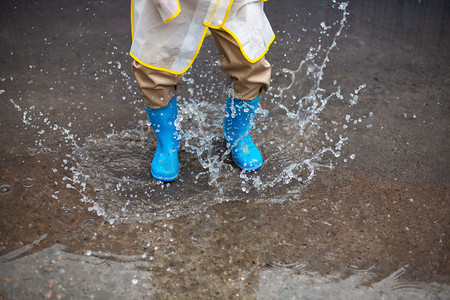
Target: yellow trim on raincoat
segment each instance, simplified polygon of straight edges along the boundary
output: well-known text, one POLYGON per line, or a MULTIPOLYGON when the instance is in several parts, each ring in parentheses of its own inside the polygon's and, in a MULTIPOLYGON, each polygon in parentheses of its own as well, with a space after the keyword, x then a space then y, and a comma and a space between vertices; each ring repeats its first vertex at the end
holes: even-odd
POLYGON ((202 23, 206 26, 210 27, 214 29, 220 29, 225 23, 227 19, 233 3, 233 0, 230 0, 229 4, 227 8, 224 16, 221 23, 217 25, 213 25, 212 22, 215 16, 215 12, 219 3, 220 0, 217 0, 215 7, 213 11, 209 17, 209 19, 207 22, 206 20, 202 23))
MULTIPOLYGON (((184 69, 180 71, 175 71, 168 68, 160 67, 150 64, 146 63, 140 59, 130 51, 130 56, 138 62, 143 65, 147 67, 152 69, 164 71, 173 74, 179 75, 185 73, 192 65, 198 55, 204 40, 205 36, 210 35, 209 28, 218 29, 223 29, 228 33, 236 40, 243 55, 249 62, 254 63, 258 61, 264 57, 275 38, 275 34, 267 44, 263 52, 255 59, 251 59, 244 50, 242 43, 234 33, 224 25, 230 13, 233 0, 230 0, 229 4, 227 8, 223 19, 220 25, 214 26, 206 21, 202 22, 205 27, 194 54, 184 69)), ((131 27, 132 37, 133 41, 135 32, 134 27, 134 0, 131 0, 131 27)), ((164 23, 168 23, 179 15, 181 11, 179 0, 177 0, 178 9, 176 13, 171 16, 170 18, 165 20, 164 23)), ((218 7, 214 7, 212 12, 208 21, 212 21, 214 17, 215 9, 218 7)), ((268 0, 260 0, 260 2, 265 2, 268 0)), ((222 0, 215 0, 220 1, 222 0)))
POLYGON ((171 16, 165 20, 164 21, 163 19, 164 23, 168 23, 169 22, 175 18, 180 14, 181 10, 181 9, 180 5, 179 0, 177 0, 177 6, 178 8, 176 12, 171 16))
POLYGON ((220 28, 224 30, 234 38, 238 44, 241 51, 243 55, 249 62, 254 63, 258 61, 264 57, 271 45, 275 38, 275 35, 274 35, 268 44, 264 52, 257 58, 253 60, 248 57, 243 48, 242 44, 235 34, 228 29, 224 26, 223 26, 220 28))
POLYGON ((130 1, 131 5, 130 11, 131 27, 131 35, 133 41, 134 33, 134 24, 133 7, 134 7, 133 4, 133 0, 130 1))

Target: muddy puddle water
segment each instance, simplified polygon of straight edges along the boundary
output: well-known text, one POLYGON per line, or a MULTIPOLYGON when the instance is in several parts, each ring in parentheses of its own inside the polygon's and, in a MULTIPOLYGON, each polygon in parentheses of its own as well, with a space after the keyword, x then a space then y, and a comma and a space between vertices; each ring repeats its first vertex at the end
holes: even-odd
POLYGON ((266 3, 266 12, 278 36, 267 56, 273 67, 272 86, 261 102, 252 136, 264 155, 264 168, 253 173, 241 172, 233 163, 222 139, 226 77, 220 73, 219 58, 211 40, 207 39, 193 67, 185 74, 179 92, 181 143, 179 179, 167 185, 152 179, 149 170, 156 144, 131 69, 128 3, 93 1, 74 3, 67 1, 2 3, 0 94, 1 101, 0 238, 0 298, 64 298, 197 299, 201 298, 318 299, 334 297, 340 299, 442 299, 450 297, 449 228, 449 106, 448 1, 315 1, 311 4, 280 0, 266 3))

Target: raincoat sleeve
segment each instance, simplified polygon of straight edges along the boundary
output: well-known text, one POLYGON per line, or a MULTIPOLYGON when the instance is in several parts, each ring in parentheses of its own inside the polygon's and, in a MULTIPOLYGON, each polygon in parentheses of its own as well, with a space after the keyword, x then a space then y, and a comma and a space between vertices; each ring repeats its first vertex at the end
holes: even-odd
POLYGON ((152 0, 160 15, 165 24, 169 22, 179 15, 181 11, 180 7, 179 0, 152 0))

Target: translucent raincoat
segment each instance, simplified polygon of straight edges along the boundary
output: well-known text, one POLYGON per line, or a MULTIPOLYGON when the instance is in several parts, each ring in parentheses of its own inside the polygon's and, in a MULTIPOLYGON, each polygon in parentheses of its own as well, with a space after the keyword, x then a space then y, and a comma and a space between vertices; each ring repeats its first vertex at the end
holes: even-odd
POLYGON ((239 45, 243 54, 248 61, 255 62, 264 56, 275 36, 263 10, 263 0, 258 0, 131 0, 131 23, 133 40, 130 52, 131 56, 141 64, 147 67, 165 71, 175 74, 182 74, 191 66, 199 51, 204 38, 207 34, 209 28, 225 30, 235 38, 239 45))

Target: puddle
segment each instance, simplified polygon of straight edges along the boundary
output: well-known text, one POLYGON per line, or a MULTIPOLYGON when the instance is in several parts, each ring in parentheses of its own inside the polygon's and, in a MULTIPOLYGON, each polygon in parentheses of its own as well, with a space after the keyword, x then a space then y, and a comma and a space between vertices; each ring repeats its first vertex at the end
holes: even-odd
MULTIPOLYGON (((153 256, 142 255, 138 256, 120 255, 89 250, 85 250, 83 255, 74 254, 65 251, 65 246, 59 244, 25 256, 21 256, 46 238, 46 234, 33 243, 14 252, 0 257, 0 292, 8 298, 36 297, 47 299, 84 298, 116 298, 149 299, 156 295, 167 295, 166 291, 159 290, 152 283, 157 275, 148 270, 153 263, 153 256)), ((450 295, 450 286, 437 283, 425 283, 402 279, 402 275, 408 270, 408 264, 385 278, 379 278, 369 270, 361 270, 345 278, 340 274, 336 273, 325 276, 302 271, 304 265, 284 259, 293 251, 299 253, 293 244, 279 244, 272 247, 267 257, 272 263, 258 273, 259 283, 256 293, 257 299, 323 299, 331 296, 336 299, 447 299, 450 295)), ((165 271, 170 274, 170 267, 165 271)))
MULTIPOLYGON (((333 168, 336 161, 341 159, 341 152, 348 142, 346 129, 351 121, 355 126, 363 121, 347 114, 345 119, 335 119, 324 125, 320 115, 329 102, 338 102, 342 110, 358 103, 358 95, 365 90, 365 83, 354 87, 354 91, 345 96, 336 78, 331 87, 324 87, 322 81, 332 52, 336 50, 348 20, 347 3, 337 3, 333 1, 329 2, 330 20, 317 23, 316 44, 305 54, 293 51, 282 61, 274 57, 274 86, 265 96, 265 100, 259 109, 253 136, 262 149, 265 160, 264 169, 253 173, 242 173, 231 161, 229 151, 225 149, 222 137, 224 102, 219 100, 226 97, 223 88, 225 84, 223 76, 215 76, 219 63, 217 59, 211 60, 206 59, 206 67, 198 71, 195 67, 186 73, 183 84, 180 88, 180 112, 179 121, 182 135, 180 156, 181 172, 178 180, 167 185, 151 179, 149 165, 156 146, 156 139, 151 131, 140 101, 134 108, 140 117, 135 128, 119 130, 110 122, 110 132, 106 136, 91 135, 81 140, 71 129, 72 121, 63 126, 35 107, 24 107, 19 100, 10 99, 11 104, 23 115, 23 123, 37 131, 39 138, 35 144, 40 147, 33 150, 34 155, 53 148, 46 141, 46 131, 59 135, 61 141, 56 151, 63 157, 58 166, 52 168, 53 173, 64 173, 63 186, 79 191, 82 201, 91 205, 91 209, 111 223, 120 222, 153 221, 201 212, 211 205, 244 198, 248 201, 277 202, 286 202, 286 194, 290 194, 288 201, 301 198, 301 192, 320 170, 333 168), (294 70, 285 66, 287 61, 298 65, 294 70), (208 87, 202 83, 205 77, 210 78, 208 87)), ((129 88, 133 87, 132 77, 123 71, 120 64, 108 62, 108 69, 102 71, 106 74, 115 74, 129 88)), ((277 45, 281 50, 295 46, 295 40, 286 38, 286 32, 279 32, 280 40, 277 45)), ((33 183, 28 179, 26 185, 33 183)))
POLYGON ((450 286, 436 283, 428 284, 400 279, 407 268, 407 266, 398 270, 386 278, 378 279, 373 283, 375 276, 373 273, 365 272, 353 274, 343 280, 339 274, 334 274, 323 277, 319 275, 306 273, 299 275, 280 270, 265 270, 260 272, 261 279, 257 299, 325 299, 331 297, 335 299, 447 299, 450 295, 450 286))
POLYGON ((152 179, 149 168, 156 145, 130 66, 129 2, 78 2, 49 0, 44 3, 24 1, 0 2, 1 43, 0 98, 3 104, 0 116, 0 298, 121 298, 224 299, 237 298, 314 299, 334 297, 344 299, 442 299, 449 298, 449 162, 448 99, 449 49, 447 1, 394 1, 382 0, 345 2, 325 0, 302 3, 280 0, 266 2, 267 14, 278 36, 267 56, 273 67, 272 89, 262 98, 252 135, 265 159, 263 168, 253 173, 242 173, 233 163, 222 140, 225 82, 212 40, 208 38, 191 70, 187 72, 179 89, 181 143, 179 179, 167 185, 152 179))
MULTIPOLYGON (((14 259, 9 255, 0 257, 0 274, 2 278, 0 285, 1 294, 9 299, 37 298, 44 299, 72 299, 89 298, 98 299, 113 298, 150 299, 154 292, 154 288, 151 284, 152 272, 138 270, 147 266, 148 262, 139 260, 135 257, 122 257, 106 253, 94 253, 86 251, 87 255, 78 255, 66 252, 64 246, 56 244, 51 247, 24 257, 14 259)), ((30 249, 27 247, 20 252, 26 252, 30 249)))

